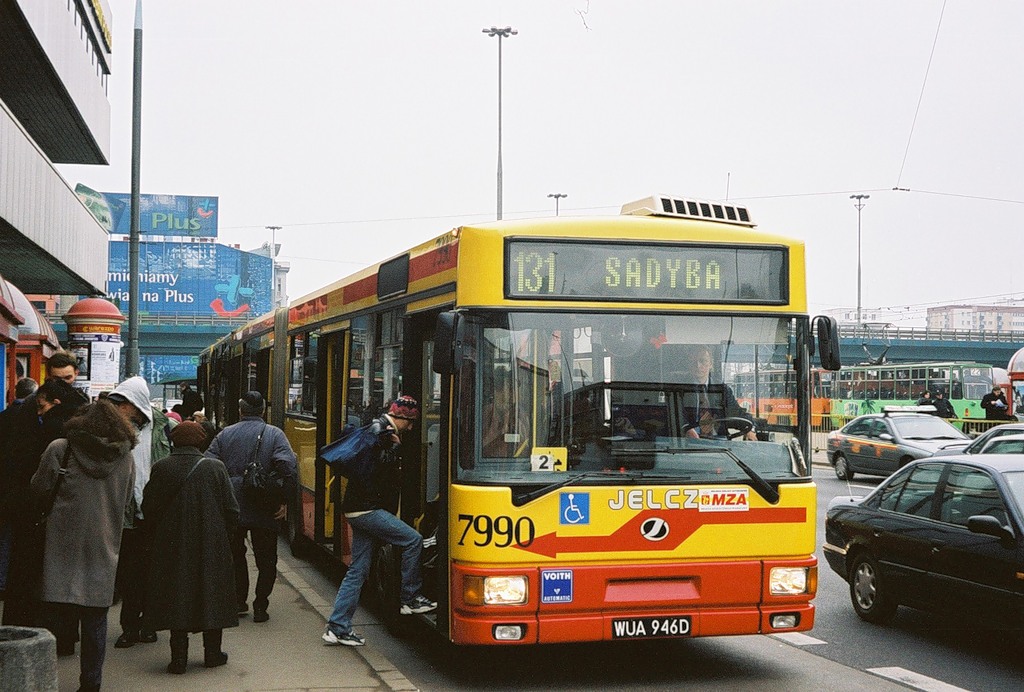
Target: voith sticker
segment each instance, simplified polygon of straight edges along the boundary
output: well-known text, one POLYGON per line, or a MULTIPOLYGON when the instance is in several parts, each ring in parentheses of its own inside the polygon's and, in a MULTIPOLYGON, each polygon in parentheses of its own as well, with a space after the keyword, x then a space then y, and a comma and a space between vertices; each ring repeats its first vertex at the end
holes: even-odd
POLYGON ((573 570, 541 570, 541 603, 568 603, 573 601, 573 570))

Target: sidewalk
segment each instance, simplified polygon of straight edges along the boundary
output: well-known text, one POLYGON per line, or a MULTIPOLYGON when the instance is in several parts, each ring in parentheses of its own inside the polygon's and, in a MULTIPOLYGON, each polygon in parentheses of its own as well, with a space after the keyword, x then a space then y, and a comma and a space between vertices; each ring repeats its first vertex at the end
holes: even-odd
MULTIPOLYGON (((317 594, 295 569, 286 547, 280 543, 278 579, 270 599, 269 622, 257 624, 252 622, 251 613, 240 620, 239 628, 224 629, 223 650, 229 654, 228 664, 209 670, 203 666, 202 634, 190 634, 189 669, 184 675, 168 674, 165 669, 170 660, 169 632, 160 632, 157 644, 136 644, 131 649, 117 649, 112 645, 120 634, 118 606, 111 608, 108 615, 107 648, 102 688, 105 692, 172 691, 186 690, 221 691, 382 690, 409 691, 417 689, 369 642, 364 647, 324 646, 320 636, 333 605, 317 594)), ((77 655, 58 659, 59 692, 73 692, 78 689, 79 659, 77 655)), ((371 615, 361 608, 357 613, 355 625, 371 626, 377 624, 371 615)), ((253 585, 256 577, 250 551, 249 559, 253 585)))

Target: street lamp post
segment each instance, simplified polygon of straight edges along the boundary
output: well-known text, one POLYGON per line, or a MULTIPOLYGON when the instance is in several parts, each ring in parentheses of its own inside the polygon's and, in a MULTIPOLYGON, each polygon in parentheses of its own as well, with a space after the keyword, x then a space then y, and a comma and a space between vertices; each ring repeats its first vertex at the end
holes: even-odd
POLYGON ((862 292, 862 272, 861 249, 861 210, 865 205, 864 200, 869 199, 871 195, 861 194, 851 195, 850 199, 857 200, 854 205, 858 212, 857 239, 857 320, 858 328, 860 328, 862 323, 862 304, 861 300, 862 292))
POLYGON ((556 209, 556 218, 559 214, 559 199, 567 197, 567 193, 548 193, 547 197, 555 199, 556 209))
POLYGON ((276 274, 276 256, 277 252, 276 243, 276 231, 282 229, 282 227, 273 225, 269 225, 264 228, 271 231, 272 235, 272 240, 270 249, 271 267, 271 287, 272 307, 275 308, 279 306, 279 301, 277 293, 276 274))
POLYGON ((502 39, 517 34, 518 31, 509 26, 503 28, 493 27, 489 29, 483 28, 482 32, 492 37, 497 36, 498 40, 498 143, 497 166, 497 219, 502 220, 502 49, 502 39))

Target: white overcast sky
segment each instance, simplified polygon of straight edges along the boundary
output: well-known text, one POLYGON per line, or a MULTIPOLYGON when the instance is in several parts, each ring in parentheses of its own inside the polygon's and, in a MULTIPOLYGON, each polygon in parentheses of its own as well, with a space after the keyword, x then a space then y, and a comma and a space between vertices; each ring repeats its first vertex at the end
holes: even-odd
MULTIPOLYGON (((657 192, 746 203, 761 229, 800 238, 807 243, 808 295, 812 311, 857 305, 857 215, 850 194, 871 194, 862 212, 862 304, 901 310, 903 325, 921 324, 926 306, 962 302, 991 303, 1024 293, 1024 269, 1016 268, 1024 207, 1024 2, 952 0, 742 2, 551 0, 417 2, 316 0, 144 0, 141 192, 219 196, 221 241, 251 248, 271 240, 266 225, 280 225, 281 260, 290 262, 289 292, 292 299, 459 224, 494 220, 497 135, 497 39, 482 34, 483 27, 512 25, 520 33, 502 42, 504 218, 553 216, 552 192, 565 193, 563 215, 615 215, 622 203, 657 192)), ((130 192, 131 120, 134 0, 110 0, 114 36, 111 166, 60 166, 68 181, 111 192, 130 192)))

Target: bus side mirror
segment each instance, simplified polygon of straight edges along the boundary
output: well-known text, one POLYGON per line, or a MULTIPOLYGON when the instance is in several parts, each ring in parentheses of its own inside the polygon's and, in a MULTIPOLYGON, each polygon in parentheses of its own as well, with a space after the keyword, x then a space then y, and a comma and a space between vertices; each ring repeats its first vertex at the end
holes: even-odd
POLYGON ((836 371, 841 370, 841 360, 839 334, 837 321, 831 317, 819 315, 812 320, 816 327, 818 352, 821 365, 825 370, 836 371))
POLYGON ((453 311, 438 314, 434 339, 433 361, 432 366, 434 372, 443 375, 450 375, 455 371, 458 358, 456 352, 457 342, 458 314, 453 311))

